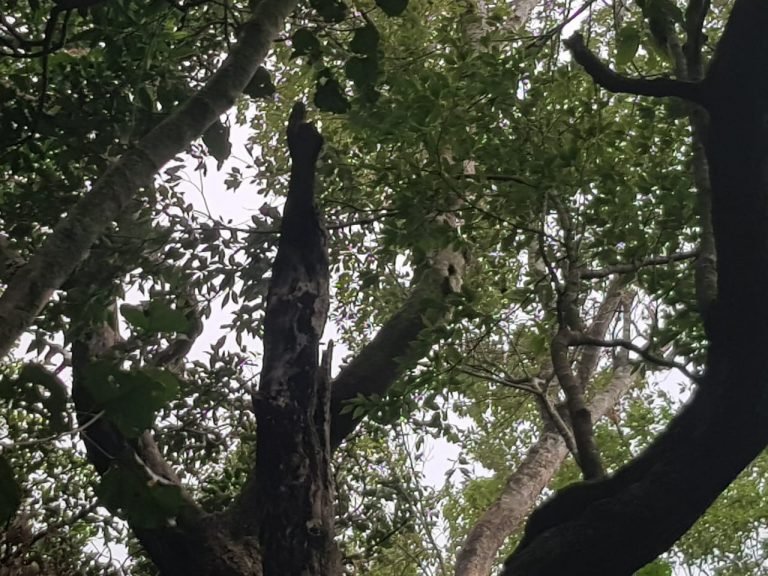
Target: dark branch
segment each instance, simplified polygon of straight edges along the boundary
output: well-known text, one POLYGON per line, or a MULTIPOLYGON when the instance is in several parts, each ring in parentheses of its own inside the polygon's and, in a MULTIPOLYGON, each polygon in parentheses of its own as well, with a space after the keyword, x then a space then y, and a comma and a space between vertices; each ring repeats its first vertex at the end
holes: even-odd
POLYGON ((331 412, 332 416, 331 443, 335 449, 356 427, 361 419, 353 417, 353 412, 341 412, 345 404, 361 395, 368 397, 376 395, 383 397, 394 383, 420 358, 425 354, 432 342, 421 335, 429 328, 425 319, 425 311, 435 312, 443 319, 451 308, 445 297, 460 291, 465 262, 460 252, 448 247, 434 254, 432 263, 416 273, 410 294, 397 311, 385 322, 371 341, 361 349, 351 362, 342 369, 333 381, 331 412))
POLYGON ((603 63, 587 48, 582 35, 577 33, 564 41, 565 46, 569 49, 575 61, 582 66, 595 82, 607 90, 614 93, 624 93, 644 96, 661 97, 677 97, 692 102, 703 105, 705 104, 705 95, 701 83, 688 82, 665 78, 655 78, 651 79, 626 77, 615 72, 603 63))

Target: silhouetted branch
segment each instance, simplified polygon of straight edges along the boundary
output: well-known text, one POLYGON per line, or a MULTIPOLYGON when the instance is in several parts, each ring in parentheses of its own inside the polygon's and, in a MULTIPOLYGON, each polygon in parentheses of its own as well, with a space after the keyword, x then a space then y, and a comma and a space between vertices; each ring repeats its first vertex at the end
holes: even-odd
POLYGON ((595 82, 610 92, 631 94, 656 97, 676 97, 699 104, 705 105, 704 92, 700 83, 680 81, 668 78, 655 78, 651 79, 626 77, 617 73, 602 62, 587 48, 582 35, 577 33, 564 41, 565 46, 569 49, 575 61, 582 66, 595 82))

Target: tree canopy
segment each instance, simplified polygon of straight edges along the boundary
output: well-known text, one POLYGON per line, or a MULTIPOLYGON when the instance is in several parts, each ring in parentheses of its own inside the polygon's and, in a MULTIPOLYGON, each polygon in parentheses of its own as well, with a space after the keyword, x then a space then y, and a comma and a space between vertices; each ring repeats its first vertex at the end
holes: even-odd
POLYGON ((768 180, 768 6, 760 0, 465 1, 421 0, 8 0, 0 9, 0 552, 0 574, 398 575, 713 574, 728 576, 767 574, 764 529, 768 393, 761 334, 768 321, 768 180))

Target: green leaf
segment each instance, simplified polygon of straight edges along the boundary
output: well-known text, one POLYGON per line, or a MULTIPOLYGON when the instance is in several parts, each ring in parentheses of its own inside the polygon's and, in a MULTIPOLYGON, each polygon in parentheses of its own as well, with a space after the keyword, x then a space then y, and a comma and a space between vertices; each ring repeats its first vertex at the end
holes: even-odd
POLYGON ((349 59, 345 64, 345 74, 355 85, 358 89, 362 90, 375 84, 378 74, 379 67, 377 58, 373 57, 362 57, 356 56, 349 59))
POLYGON ((32 363, 24 366, 15 383, 16 387, 24 383, 29 383, 35 386, 35 396, 49 414, 49 425, 52 432, 57 433, 68 429, 67 412, 67 393, 62 382, 50 372, 39 365, 32 363), (48 394, 40 394, 38 387, 44 388, 48 394))
POLYGON ((346 4, 339 0, 310 0, 311 7, 316 10, 323 20, 336 23, 341 22, 346 19, 348 10, 346 4))
POLYGON ((398 16, 404 12, 408 4, 408 0, 376 0, 376 4, 389 16, 398 16))
POLYGON ((631 62, 638 50, 641 40, 641 33, 634 27, 630 26, 626 26, 619 31, 616 38, 616 64, 620 66, 624 66, 631 62))
POLYGON ((8 460, 0 453, 0 525, 5 525, 14 515, 20 506, 21 500, 21 490, 8 460))
POLYGON ((189 329, 190 323, 186 311, 176 308, 172 308, 167 301, 159 300, 153 300, 150 304, 147 312, 150 320, 149 330, 153 332, 185 332, 189 329))
POLYGON ((217 160, 219 170, 223 163, 230 155, 232 148, 230 140, 230 128, 217 119, 203 134, 202 139, 210 154, 217 160))
POLYGON ((138 102, 144 109, 149 110, 154 110, 154 97, 145 83, 139 86, 136 93, 138 102))
POLYGON ((635 573, 635 576, 671 576, 673 572, 671 565, 667 562, 658 558, 635 573))
POLYGON ((365 415, 366 411, 366 410, 365 406, 359 405, 357 406, 356 406, 352 412, 352 418, 356 420, 361 418, 365 415))
POLYGON ((155 368, 147 368, 130 372, 124 371, 104 360, 90 364, 84 375, 83 386, 90 394, 96 411, 103 410, 105 418, 117 426, 121 433, 128 437, 136 437, 152 425, 156 412, 177 396, 179 389, 179 382, 171 373, 155 368))
POLYGON ((306 28, 300 28, 291 36, 291 45, 294 49, 293 56, 309 56, 313 58, 319 57, 321 53, 321 45, 314 32, 306 28))
POLYGON ((455 346, 449 345, 443 349, 444 355, 447 362, 452 365, 458 365, 463 360, 463 356, 459 350, 455 346))
POLYGON ((149 479, 144 471, 138 468, 130 468, 113 466, 103 476, 97 490, 97 495, 106 508, 128 520, 132 526, 147 528, 156 528, 167 524, 168 520, 176 516, 185 503, 179 486, 156 482, 149 479))
POLYGON ((120 312, 129 324, 141 330, 152 333, 186 332, 190 326, 190 322, 185 311, 181 309, 171 307, 169 302, 162 300, 155 300, 138 306, 125 304, 120 307, 120 312))
POLYGON ((329 71, 326 68, 318 77, 315 90, 314 103, 320 110, 340 114, 347 112, 350 106, 348 101, 339 82, 331 76, 329 71))
POLYGON ((684 24, 685 18, 682 10, 677 6, 673 0, 647 0, 642 9, 643 13, 649 20, 654 19, 669 19, 680 24, 684 24))
POLYGON ((261 65, 256 71, 254 75, 244 91, 245 94, 253 98, 267 98, 275 94, 276 89, 272 81, 270 73, 261 65))
POLYGON ((149 321, 142 306, 139 306, 127 304, 120 305, 120 312, 124 319, 132 326, 141 330, 146 330, 149 324, 149 321))
POLYGON ((358 54, 373 56, 377 53, 380 37, 379 33, 375 26, 370 23, 363 27, 356 29, 349 46, 350 50, 358 54))

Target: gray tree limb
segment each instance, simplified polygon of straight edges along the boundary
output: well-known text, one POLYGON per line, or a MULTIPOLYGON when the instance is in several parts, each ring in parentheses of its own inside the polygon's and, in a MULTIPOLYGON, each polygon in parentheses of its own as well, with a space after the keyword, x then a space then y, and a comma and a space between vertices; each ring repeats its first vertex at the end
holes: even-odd
POLYGON ((154 174, 233 105, 265 58, 275 37, 282 29, 284 21, 297 5, 298 0, 262 0, 249 22, 244 25, 241 38, 219 69, 199 91, 144 137, 111 166, 56 227, 40 249, 12 278, 0 299, 0 356, 8 354, 16 340, 31 324, 55 291, 87 256, 90 248, 110 223, 115 220, 138 189, 149 184, 154 174))

